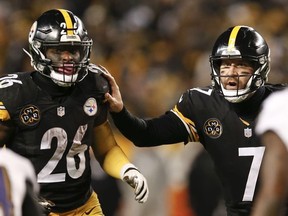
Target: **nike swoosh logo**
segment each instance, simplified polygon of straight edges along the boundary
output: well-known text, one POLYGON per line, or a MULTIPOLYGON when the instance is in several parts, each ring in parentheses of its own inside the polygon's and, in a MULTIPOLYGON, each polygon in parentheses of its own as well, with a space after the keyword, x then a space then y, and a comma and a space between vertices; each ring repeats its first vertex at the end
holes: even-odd
POLYGON ((95 207, 93 207, 93 208, 85 212, 84 215, 90 215, 91 211, 92 212, 95 207))

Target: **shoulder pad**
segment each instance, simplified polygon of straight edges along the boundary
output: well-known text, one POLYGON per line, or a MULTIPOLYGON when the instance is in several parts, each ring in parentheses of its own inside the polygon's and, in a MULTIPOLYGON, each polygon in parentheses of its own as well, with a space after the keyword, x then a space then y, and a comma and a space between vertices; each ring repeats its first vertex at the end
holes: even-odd
MULTIPOLYGON (((96 83, 97 88, 100 89, 101 89, 102 92, 107 93, 105 92, 110 92, 110 86, 108 80, 102 75, 100 75, 97 80, 96 83)), ((101 74, 103 73, 102 71, 101 74)))
POLYGON ((105 71, 101 68, 98 66, 94 64, 90 63, 88 66, 88 70, 93 73, 102 74, 100 73, 105 73, 105 71))
POLYGON ((107 79, 105 78, 104 73, 106 73, 101 70, 98 70, 97 67, 96 65, 91 72, 91 70, 87 71, 89 72, 88 74, 83 81, 78 83, 79 86, 83 86, 80 88, 83 88, 90 91, 90 90, 93 92, 97 92, 97 95, 100 95, 110 92, 110 85, 107 79))

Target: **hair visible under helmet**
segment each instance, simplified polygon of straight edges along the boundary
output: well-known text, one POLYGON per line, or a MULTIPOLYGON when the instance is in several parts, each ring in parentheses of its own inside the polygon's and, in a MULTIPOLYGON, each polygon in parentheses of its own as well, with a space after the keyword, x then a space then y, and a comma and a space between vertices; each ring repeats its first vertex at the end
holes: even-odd
POLYGON ((31 64, 34 68, 36 70, 45 76, 51 78, 54 82, 60 86, 67 87, 71 86, 73 83, 81 81, 87 74, 87 67, 89 64, 92 45, 92 41, 88 36, 87 32, 81 20, 70 11, 62 9, 55 9, 44 12, 33 24, 29 34, 29 55, 31 59, 31 64), (73 74, 66 74, 59 69, 60 66, 65 69, 65 65, 60 62, 54 62, 45 55, 48 48, 55 48, 60 50, 66 47, 76 50, 80 52, 80 62, 69 62, 69 68, 73 68, 73 74))
POLYGON ((212 85, 216 89, 230 102, 234 103, 238 103, 244 100, 253 94, 259 88, 268 80, 268 74, 270 70, 270 51, 268 46, 266 42, 262 36, 252 28, 247 26, 236 26, 229 28, 219 36, 214 45, 210 59, 212 85), (224 88, 221 82, 220 67, 221 61, 227 59, 241 59, 249 61, 253 64, 254 72, 250 79, 248 81, 244 89, 228 90, 224 88))

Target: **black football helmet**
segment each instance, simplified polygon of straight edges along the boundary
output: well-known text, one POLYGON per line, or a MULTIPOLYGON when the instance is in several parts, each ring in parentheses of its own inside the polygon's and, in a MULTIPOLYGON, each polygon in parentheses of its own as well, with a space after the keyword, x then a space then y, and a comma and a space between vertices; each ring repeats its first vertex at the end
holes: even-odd
POLYGON ((241 102, 251 95, 268 80, 268 74, 270 70, 270 50, 266 42, 262 36, 256 31, 252 28, 247 26, 235 26, 229 28, 219 36, 214 45, 210 59, 212 85, 230 102, 235 103, 241 102), (220 80, 220 65, 222 59, 243 59, 248 61, 252 63, 254 69, 254 73, 248 81, 244 89, 230 90, 225 89, 222 84, 220 80))
POLYGON ((81 20, 70 11, 62 9, 54 9, 45 12, 35 21, 31 28, 29 35, 29 52, 25 52, 31 57, 31 64, 37 71, 50 78, 56 83, 61 86, 71 86, 73 83, 81 81, 87 74, 87 67, 89 64, 92 45, 92 39, 89 38, 86 30, 81 20), (69 70, 73 69, 73 74, 64 74, 65 66, 62 62, 62 69, 58 69, 61 62, 54 62, 46 56, 46 50, 49 48, 55 48, 61 50, 77 50, 80 54, 80 62, 69 62, 69 70))

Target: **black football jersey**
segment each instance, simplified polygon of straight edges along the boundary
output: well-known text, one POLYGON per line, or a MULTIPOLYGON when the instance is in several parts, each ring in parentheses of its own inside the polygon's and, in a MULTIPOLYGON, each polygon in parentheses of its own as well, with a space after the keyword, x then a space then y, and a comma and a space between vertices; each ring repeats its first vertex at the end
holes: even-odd
POLYGON ((209 153, 214 162, 217 171, 224 187, 224 191, 227 207, 231 209, 231 213, 235 207, 235 212, 239 211, 244 213, 247 209, 247 216, 250 208, 249 205, 253 199, 261 163, 264 153, 264 147, 257 142, 254 132, 254 125, 256 114, 260 104, 258 103, 257 107, 246 107, 255 111, 253 115, 245 116, 245 112, 236 112, 234 105, 230 103, 217 93, 210 88, 204 89, 194 88, 183 94, 173 111, 185 124, 190 135, 190 141, 200 141, 209 153))
POLYGON ((40 185, 40 196, 55 203, 55 207, 52 211, 61 212, 71 210, 78 207, 87 201, 91 194, 90 182, 91 176, 89 150, 92 140, 93 127, 101 124, 107 120, 107 105, 102 103, 105 94, 109 89, 108 81, 102 76, 100 71, 94 70, 94 72, 89 71, 88 75, 80 82, 71 88, 71 92, 60 99, 54 98, 34 82, 30 72, 23 72, 8 75, 0 78, 0 100, 3 104, 2 109, 5 108, 8 112, 10 116, 9 124, 15 126, 15 133, 8 143, 6 143, 7 147, 31 160, 35 168, 37 175, 37 180, 40 185))
POLYGON ((260 89, 248 100, 238 104, 230 103, 211 88, 195 88, 188 91, 182 95, 178 103, 172 111, 179 117, 186 127, 189 134, 190 141, 200 141, 209 153, 214 162, 216 170, 222 183, 227 207, 228 215, 249 215, 252 203, 257 185, 260 168, 264 153, 265 147, 261 145, 254 131, 255 121, 263 100, 272 92, 282 88, 281 86, 273 86, 267 85, 260 89))
POLYGON ((285 87, 284 85, 267 85, 263 86, 250 98, 240 103, 230 103, 222 96, 211 87, 200 88, 196 88, 188 90, 181 96, 178 102, 173 109, 156 118, 148 119, 141 119, 133 115, 125 108, 119 113, 111 113, 115 124, 121 132, 137 146, 141 147, 156 146, 166 144, 171 144, 181 142, 185 143, 199 141, 206 149, 214 162, 215 168, 221 180, 227 208, 227 212, 229 216, 247 216, 250 214, 252 203, 257 187, 259 172, 265 149, 260 143, 259 139, 255 134, 254 130, 256 117, 260 110, 263 100, 274 91, 279 90, 285 87))

